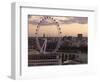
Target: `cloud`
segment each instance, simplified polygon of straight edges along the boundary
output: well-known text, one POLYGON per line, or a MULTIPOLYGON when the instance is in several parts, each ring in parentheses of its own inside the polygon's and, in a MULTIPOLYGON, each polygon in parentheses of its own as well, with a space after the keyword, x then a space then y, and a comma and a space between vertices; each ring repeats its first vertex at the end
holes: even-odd
POLYGON ((61 22, 67 24, 76 23, 83 24, 87 24, 88 22, 88 17, 72 17, 71 19, 67 20, 60 20, 61 22))
MULTIPOLYGON (((83 24, 87 24, 88 22, 88 17, 75 17, 71 16, 67 16, 65 17, 52 17, 58 22, 60 23, 58 24, 70 24, 74 23, 83 24)), ((42 17, 43 19, 43 16, 29 16, 29 21, 28 19, 30 25, 31 24, 35 25, 39 24, 39 23, 42 25, 54 25, 56 23, 51 20, 46 20, 42 21, 41 20, 42 17), (39 22, 41 21, 42 22, 41 23, 39 22)))
POLYGON ((31 20, 33 21, 29 21, 29 24, 38 25, 38 24, 43 25, 53 25, 56 24, 52 21, 44 20, 46 21, 41 21, 41 22, 40 24, 40 20, 31 20))

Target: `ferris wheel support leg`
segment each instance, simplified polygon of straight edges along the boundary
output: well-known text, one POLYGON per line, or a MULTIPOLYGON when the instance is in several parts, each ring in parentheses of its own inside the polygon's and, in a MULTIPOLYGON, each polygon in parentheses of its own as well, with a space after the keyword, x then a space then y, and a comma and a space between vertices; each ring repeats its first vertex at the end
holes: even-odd
POLYGON ((47 44, 47 40, 46 38, 40 51, 40 53, 46 54, 45 53, 47 44))
POLYGON ((43 45, 40 50, 40 53, 43 53, 44 43, 43 44, 43 45))
POLYGON ((47 43, 47 39, 45 39, 44 50, 43 49, 44 53, 45 55, 47 43))

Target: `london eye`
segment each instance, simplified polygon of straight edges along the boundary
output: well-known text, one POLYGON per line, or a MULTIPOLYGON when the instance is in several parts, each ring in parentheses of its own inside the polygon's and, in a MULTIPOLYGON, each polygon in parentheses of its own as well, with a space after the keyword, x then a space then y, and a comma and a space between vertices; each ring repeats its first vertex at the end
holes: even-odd
POLYGON ((39 51, 39 53, 43 53, 43 54, 47 53, 46 49, 48 44, 47 45, 48 40, 47 37, 45 37, 43 38, 44 42, 43 42, 42 46, 40 45, 39 36, 39 31, 41 27, 42 23, 43 22, 47 20, 48 20, 52 21, 54 25, 56 25, 57 32, 58 38, 58 39, 55 49, 52 50, 52 53, 56 53, 60 46, 61 42, 61 36, 62 34, 60 25, 58 21, 52 17, 50 16, 43 16, 40 20, 36 27, 35 34, 36 40, 36 44, 39 51))

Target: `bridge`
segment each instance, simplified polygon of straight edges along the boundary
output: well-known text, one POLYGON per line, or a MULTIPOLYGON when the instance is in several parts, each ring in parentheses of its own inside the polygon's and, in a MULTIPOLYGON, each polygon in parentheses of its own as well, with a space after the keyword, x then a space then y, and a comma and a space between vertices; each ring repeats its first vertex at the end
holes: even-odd
POLYGON ((59 52, 57 53, 52 53, 38 54, 32 54, 28 56, 28 66, 39 66, 43 65, 41 66, 46 65, 58 65, 71 64, 71 63, 74 64, 80 63, 79 60, 76 60, 79 58, 79 54, 77 53, 69 53, 59 52))

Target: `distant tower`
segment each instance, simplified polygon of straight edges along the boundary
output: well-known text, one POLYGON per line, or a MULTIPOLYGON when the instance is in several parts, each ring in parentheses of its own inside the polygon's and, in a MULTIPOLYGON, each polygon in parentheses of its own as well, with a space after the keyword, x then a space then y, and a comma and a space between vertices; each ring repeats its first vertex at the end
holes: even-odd
POLYGON ((80 40, 81 38, 82 40, 83 34, 77 34, 77 36, 80 40))
POLYGON ((45 38, 45 34, 43 34, 43 38, 45 38))

